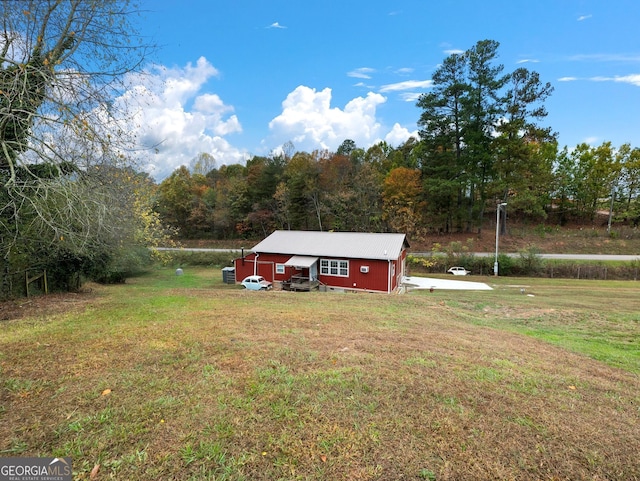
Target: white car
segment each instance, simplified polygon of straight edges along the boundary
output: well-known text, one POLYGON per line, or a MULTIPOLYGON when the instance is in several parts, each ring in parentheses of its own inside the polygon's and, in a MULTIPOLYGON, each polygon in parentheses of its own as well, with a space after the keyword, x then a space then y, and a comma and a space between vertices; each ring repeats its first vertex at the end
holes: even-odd
POLYGON ((260 290, 268 290, 272 288, 272 283, 266 280, 263 276, 253 275, 245 278, 241 283, 246 289, 259 291, 260 290))
POLYGON ((467 270, 463 267, 451 267, 451 268, 447 270, 447 272, 453 275, 469 275, 471 272, 467 270))

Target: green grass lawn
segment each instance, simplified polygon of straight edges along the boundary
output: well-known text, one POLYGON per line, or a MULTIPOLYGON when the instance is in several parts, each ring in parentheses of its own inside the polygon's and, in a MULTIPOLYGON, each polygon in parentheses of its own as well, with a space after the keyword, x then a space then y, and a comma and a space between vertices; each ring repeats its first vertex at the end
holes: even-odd
POLYGON ((27 303, 20 319, 0 321, 0 456, 72 456, 75 479, 89 479, 89 473, 99 464, 97 479, 185 480, 466 479, 640 479, 640 421, 640 285, 635 283, 501 278, 471 278, 492 283, 494 291, 423 291, 400 295, 270 292, 248 292, 222 283, 218 269, 186 268, 183 277, 163 268, 119 286, 93 286, 93 291, 73 296, 51 296, 32 310, 27 303))
POLYGON ((640 375, 640 289, 640 283, 625 281, 566 280, 530 278, 484 278, 471 276, 470 280, 486 282, 493 287, 494 291, 464 292, 462 297, 458 291, 443 291, 438 293, 439 298, 460 309, 458 315, 465 316, 470 323, 516 332, 552 343, 640 375))

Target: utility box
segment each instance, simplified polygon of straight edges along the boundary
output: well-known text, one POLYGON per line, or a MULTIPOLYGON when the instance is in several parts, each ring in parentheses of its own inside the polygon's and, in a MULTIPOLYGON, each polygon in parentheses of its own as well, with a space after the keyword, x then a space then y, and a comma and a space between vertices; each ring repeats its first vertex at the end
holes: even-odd
POLYGON ((230 284, 235 284, 236 281, 235 276, 235 268, 233 267, 226 267, 222 269, 223 283, 230 284))

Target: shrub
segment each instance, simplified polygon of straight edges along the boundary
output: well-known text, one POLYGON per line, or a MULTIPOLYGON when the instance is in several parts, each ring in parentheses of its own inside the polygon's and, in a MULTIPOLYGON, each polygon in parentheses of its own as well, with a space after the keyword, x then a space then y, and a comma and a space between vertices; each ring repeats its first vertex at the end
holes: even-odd
POLYGON ((499 254, 498 259, 498 271, 499 275, 506 276, 511 275, 514 267, 514 259, 506 254, 499 254))
POLYGON ((542 270, 544 263, 542 258, 540 255, 540 249, 534 246, 530 246, 520 251, 520 256, 519 261, 521 273, 520 274, 527 276, 535 276, 542 270))
POLYGON ((105 256, 102 262, 94 262, 90 269, 84 272, 87 278, 97 282, 106 284, 123 283, 127 278, 139 275, 152 265, 152 256, 149 249, 142 247, 130 247, 132 248, 122 249, 114 253, 105 256))
POLYGON ((431 269, 438 262, 432 258, 421 256, 416 256, 409 254, 406 259, 407 266, 410 268, 416 268, 419 270, 427 270, 431 269))

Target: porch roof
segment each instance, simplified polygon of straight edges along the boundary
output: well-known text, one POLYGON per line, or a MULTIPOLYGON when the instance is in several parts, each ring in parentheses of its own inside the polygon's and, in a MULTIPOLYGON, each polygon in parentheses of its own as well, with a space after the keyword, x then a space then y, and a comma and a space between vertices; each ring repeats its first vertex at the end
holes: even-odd
POLYGON ((286 261, 284 265, 293 267, 308 268, 318 261, 318 257, 304 256, 299 255, 295 255, 286 261))

